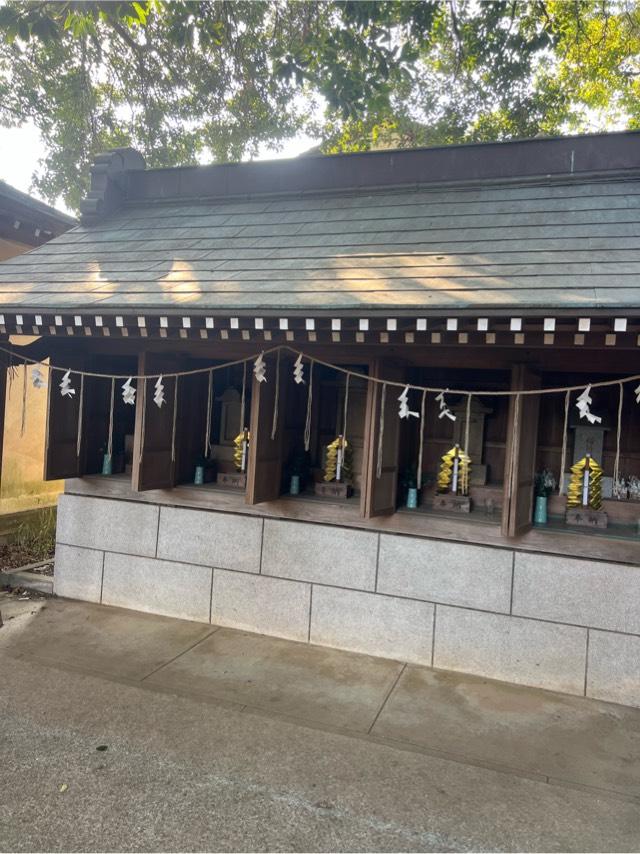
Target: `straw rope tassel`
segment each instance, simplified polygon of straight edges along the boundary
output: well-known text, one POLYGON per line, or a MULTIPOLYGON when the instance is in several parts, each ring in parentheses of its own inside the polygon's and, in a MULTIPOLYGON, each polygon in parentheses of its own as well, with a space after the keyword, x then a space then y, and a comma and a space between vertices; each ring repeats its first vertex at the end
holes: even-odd
POLYGON ((172 423, 172 434, 171 457, 172 462, 175 462, 175 443, 176 435, 177 415, 178 389, 179 377, 175 377, 174 392, 173 414, 172 423))
POLYGON ((309 379, 306 416, 304 434, 304 447, 306 452, 308 452, 310 448, 311 426, 312 405, 313 393, 313 373, 314 363, 312 359, 309 366, 309 379))
POLYGON ((469 446, 470 426, 471 406, 471 402, 472 396, 470 392, 467 396, 466 414, 464 440, 464 450, 468 457, 469 455, 469 446))
POLYGON ((566 462, 568 423, 568 419, 570 400, 570 393, 567 389, 565 395, 563 433, 559 479, 559 495, 564 494, 564 477, 566 462))
POLYGON ((26 426, 26 412, 27 390, 27 364, 26 359, 23 366, 23 373, 24 371, 23 379, 22 402, 21 425, 20 434, 21 438, 24 434, 26 426))
POLYGON ((79 407, 78 410, 77 435, 77 457, 80 457, 82 438, 83 410, 84 382, 84 375, 81 373, 80 382, 79 407))
POLYGON ((108 443, 107 452, 110 458, 112 457, 113 439, 114 417, 115 389, 115 379, 112 378, 111 383, 110 406, 109 431, 108 434, 108 443))
POLYGON ((416 485, 418 489, 422 489, 422 476, 423 454, 424 444, 425 422, 426 400, 427 391, 423 391, 421 403, 420 416, 420 431, 419 448, 416 478, 416 485))
POLYGON ((207 410, 206 417, 205 438, 204 447, 204 456, 206 460, 209 455, 211 446, 210 439, 212 414, 213 398, 213 370, 209 371, 208 386, 207 410))
POLYGON ((376 478, 380 479, 382 474, 384 425, 384 416, 386 400, 386 384, 383 383, 381 392, 380 401, 379 431, 378 440, 376 471, 376 478))
POLYGON ((278 418, 279 394, 280 376, 280 349, 278 349, 276 363, 275 392, 273 416, 272 422, 271 439, 273 441, 276 435, 278 418))
POLYGON ((243 433, 245 426, 245 417, 246 395, 247 364, 246 361, 243 364, 243 373, 242 390, 241 399, 240 416, 239 433, 243 433))
POLYGON ((616 446, 616 452, 614 464, 613 476, 614 486, 619 478, 619 467, 621 443, 621 428, 622 420, 623 398, 623 383, 620 381, 619 388, 619 393, 618 414, 617 423, 616 446))

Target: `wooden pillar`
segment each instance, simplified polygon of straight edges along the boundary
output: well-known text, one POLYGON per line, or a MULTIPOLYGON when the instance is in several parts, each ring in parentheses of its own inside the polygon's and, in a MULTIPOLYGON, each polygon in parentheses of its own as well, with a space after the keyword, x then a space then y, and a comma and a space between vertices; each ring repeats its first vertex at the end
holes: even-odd
MULTIPOLYGON (((279 384, 276 382, 277 356, 265 356, 267 381, 260 383, 253 377, 250 420, 250 437, 247 474, 246 503, 252 505, 277 499, 281 494, 283 459, 283 440, 287 385, 291 377, 291 363, 281 352, 279 384), (275 435, 271 438, 276 400, 276 389, 278 389, 277 400, 278 413, 275 435)), ((253 366, 248 365, 248 371, 253 366)))
MULTIPOLYGON (((154 401, 156 379, 138 380, 136 384, 137 391, 132 474, 132 490, 143 491, 153 489, 172 488, 175 484, 176 465, 172 450, 173 445, 174 405, 175 377, 163 378, 165 403, 159 408, 154 401)), ((138 374, 153 374, 179 370, 176 359, 167 355, 142 352, 138 359, 138 374)))
MULTIPOLYGON (((364 445, 361 512, 365 518, 393 514, 396 510, 398 473, 399 469, 399 435, 400 421, 398 415, 399 404, 397 399, 401 391, 397 386, 387 386, 383 396, 383 384, 370 382, 368 389, 364 445), (384 405, 384 410, 382 443, 380 443, 381 413, 384 405)), ((370 376, 401 382, 405 380, 405 366, 377 358, 370 366, 370 376)))
MULTIPOLYGON (((509 403, 502 523, 502 533, 506 536, 512 537, 520 535, 531 527, 534 501, 534 485, 540 400, 539 395, 511 396, 509 403)), ((512 366, 511 389, 516 390, 533 389, 540 388, 540 377, 523 364, 512 366)))

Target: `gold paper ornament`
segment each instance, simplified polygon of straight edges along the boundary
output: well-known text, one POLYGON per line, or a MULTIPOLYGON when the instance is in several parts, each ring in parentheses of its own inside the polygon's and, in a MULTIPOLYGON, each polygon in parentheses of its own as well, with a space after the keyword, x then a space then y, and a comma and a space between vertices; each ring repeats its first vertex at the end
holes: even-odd
POLYGON ((234 462, 238 471, 242 472, 246 471, 248 458, 248 448, 250 436, 249 431, 246 427, 234 440, 234 462))
POLYGON ((602 481, 603 471, 600 466, 589 454, 571 466, 571 476, 567 491, 567 507, 579 507, 588 506, 594 510, 600 510, 602 503, 602 481))
POLYGON ((330 482, 335 480, 338 482, 350 482, 352 477, 352 449, 349 443, 340 435, 326 447, 326 458, 324 478, 324 482, 330 482), (340 457, 340 466, 338 471, 339 455, 340 457))
POLYGON ((442 461, 438 477, 437 486, 439 493, 453 492, 456 494, 464 496, 468 495, 469 489, 469 479, 471 464, 470 458, 463 449, 456 445, 441 457, 442 461))

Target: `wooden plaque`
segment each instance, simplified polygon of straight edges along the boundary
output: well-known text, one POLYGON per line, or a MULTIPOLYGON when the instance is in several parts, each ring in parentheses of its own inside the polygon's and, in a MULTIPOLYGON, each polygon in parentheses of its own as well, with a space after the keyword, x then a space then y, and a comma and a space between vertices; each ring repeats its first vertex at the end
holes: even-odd
POLYGON ((572 525, 590 527, 595 527, 603 529, 608 527, 608 517, 606 512, 602 511, 597 511, 587 507, 575 507, 567 509, 565 520, 567 525, 572 525))

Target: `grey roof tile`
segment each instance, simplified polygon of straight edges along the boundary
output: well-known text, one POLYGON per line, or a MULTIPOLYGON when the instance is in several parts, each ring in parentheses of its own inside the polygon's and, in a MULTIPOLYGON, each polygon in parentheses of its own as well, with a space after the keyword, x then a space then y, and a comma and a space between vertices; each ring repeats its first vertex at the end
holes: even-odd
POLYGON ((115 310, 190 308, 194 310, 282 310, 429 309, 626 308, 640 307, 640 179, 477 186, 310 195, 189 204, 151 203, 125 208, 95 228, 78 227, 37 249, 0 264, 0 305, 4 308, 115 310))

